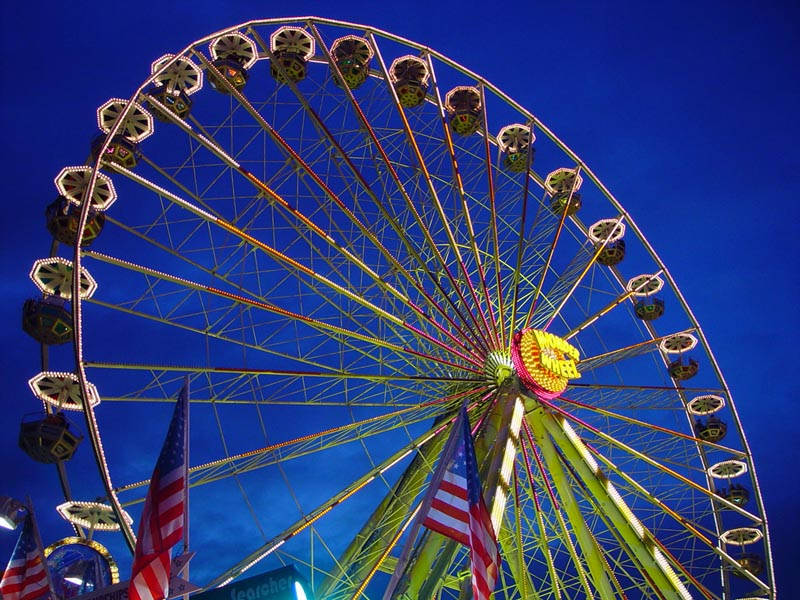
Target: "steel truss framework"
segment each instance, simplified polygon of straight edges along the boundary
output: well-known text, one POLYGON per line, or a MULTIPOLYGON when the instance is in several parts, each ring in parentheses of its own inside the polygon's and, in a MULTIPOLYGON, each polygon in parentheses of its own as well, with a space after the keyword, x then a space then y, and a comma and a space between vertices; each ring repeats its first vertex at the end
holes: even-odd
MULTIPOLYGON (((506 498, 499 537, 503 563, 495 598, 709 598, 775 597, 767 527, 750 452, 729 391, 699 326, 665 266, 620 203, 577 156, 534 116, 483 78, 426 46, 369 27, 310 17, 253 21, 210 35, 167 58, 104 125, 108 135, 94 159, 82 200, 81 237, 100 172, 112 179, 119 200, 107 210, 105 230, 90 248, 53 246, 52 252, 72 259, 75 289, 83 266, 99 284, 93 296, 73 299, 74 356, 44 351, 44 370, 57 361, 76 374, 85 398, 96 384, 102 402, 82 408, 100 479, 70 483, 66 474, 92 460, 87 449, 58 470, 66 497, 106 497, 117 512, 126 506, 136 517, 170 406, 185 374, 191 378, 193 580, 217 586, 253 569, 291 561, 305 571, 319 599, 380 598, 460 403, 468 403, 488 502, 506 498), (579 348, 581 377, 550 402, 519 388, 508 358, 512 334, 525 326, 546 329, 579 348), (186 115, 170 111, 156 87, 181 60, 193 63, 206 81, 186 115), (109 160, 107 152, 129 124, 134 105, 160 116, 134 167, 109 160), (283 25, 299 29, 314 43, 303 79, 293 80, 269 39, 283 25), (403 107, 390 71, 392 59, 416 56, 429 75, 422 104, 403 107), (237 88, 208 46, 240 34, 253 43, 246 86, 237 88), (687 403, 701 395, 719 396, 729 435, 717 441, 698 438, 687 403), (352 89, 342 84, 348 64, 333 60, 336 39, 357 35, 372 53, 365 82, 352 89), (670 378, 663 342, 678 333, 694 336, 700 372, 686 382, 670 378), (471 86, 480 100, 475 134, 460 137, 449 124, 448 92, 456 86, 471 86), (587 238, 590 224, 609 218, 626 226, 625 261, 609 267, 597 261, 605 246, 587 238), (642 272, 664 280, 665 315, 645 322, 633 312, 641 289, 625 285, 642 272), (537 138, 523 168, 512 170, 496 133, 514 122, 537 138), (563 204, 556 204, 549 174, 565 168, 584 179, 578 212, 568 211, 579 190, 574 176, 563 204), (750 487, 751 501, 740 507, 718 493, 732 482, 750 487), (742 526, 761 532, 755 544, 739 547, 722 534, 742 526), (731 481, 708 473, 725 460, 745 465, 747 473, 731 481), (756 576, 738 564, 743 551, 761 555, 767 567, 756 576), (510 405, 524 405, 525 419, 516 437, 509 434, 510 405), (515 449, 508 482, 501 482, 497 466, 509 443, 515 449)), ((466 551, 430 531, 419 538, 396 597, 465 598, 469 569, 466 551)), ((122 518, 124 541, 133 544, 133 530, 122 518)))

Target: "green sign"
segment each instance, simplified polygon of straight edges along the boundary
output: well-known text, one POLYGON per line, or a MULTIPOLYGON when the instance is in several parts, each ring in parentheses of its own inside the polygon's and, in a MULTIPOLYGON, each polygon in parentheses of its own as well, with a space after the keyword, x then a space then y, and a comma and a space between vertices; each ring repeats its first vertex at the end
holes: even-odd
POLYGON ((235 581, 225 586, 193 595, 191 600, 312 600, 311 594, 306 583, 293 566, 287 566, 279 569, 244 579, 235 581))

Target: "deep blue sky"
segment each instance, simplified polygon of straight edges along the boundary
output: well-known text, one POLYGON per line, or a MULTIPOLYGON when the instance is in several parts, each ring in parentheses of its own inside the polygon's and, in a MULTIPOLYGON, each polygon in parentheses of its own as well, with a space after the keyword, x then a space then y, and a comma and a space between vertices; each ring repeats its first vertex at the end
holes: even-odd
MULTIPOLYGON (((0 459, 7 468, 0 493, 32 495, 42 516, 45 543, 68 533, 51 513, 58 492, 53 470, 32 464, 15 446, 19 416, 36 408, 25 381, 38 370, 38 350, 19 327, 20 304, 33 293, 27 275, 31 262, 47 253, 50 239, 43 225, 43 208, 54 197, 52 178, 63 165, 82 163, 95 130, 95 108, 111 96, 127 97, 149 71, 150 61, 213 31, 251 18, 313 14, 373 25, 429 45, 487 78, 537 115, 587 163, 630 212, 671 271, 705 331, 730 386, 754 454, 772 532, 777 581, 785 599, 800 591, 790 575, 796 554, 798 478, 795 469, 798 387, 791 362, 798 330, 798 229, 800 186, 797 58, 800 54, 800 6, 791 2, 633 3, 504 3, 502 13, 492 11, 497 4, 466 2, 341 3, 159 2, 7 3, 2 12, 2 71, 5 190, 1 286, 5 300, 0 313, 3 371, 6 376, 0 459)), ((1 534, 0 562, 6 562, 14 537, 1 534)))

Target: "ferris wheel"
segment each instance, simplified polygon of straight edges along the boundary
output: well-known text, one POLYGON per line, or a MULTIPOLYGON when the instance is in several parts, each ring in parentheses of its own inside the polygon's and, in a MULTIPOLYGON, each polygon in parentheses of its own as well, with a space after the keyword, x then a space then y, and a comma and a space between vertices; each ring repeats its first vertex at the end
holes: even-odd
MULTIPOLYGON (((133 545, 131 518, 140 508, 172 403, 185 375, 191 380, 191 521, 194 580, 210 588, 276 565, 292 563, 310 580, 316 599, 381 598, 460 406, 467 403, 484 489, 503 560, 494 598, 518 598, 775 598, 767 522, 751 456, 734 402, 702 331, 669 272, 624 208, 579 157, 533 115, 484 78, 424 45, 363 25, 310 17, 253 21, 223 30, 155 60, 143 84, 128 98, 112 98, 97 109, 98 132, 87 161, 67 164, 55 177, 58 198, 46 210, 52 252, 34 263, 30 275, 42 296, 25 302, 22 327, 42 344, 43 368, 29 382, 45 413, 22 423, 21 445, 36 460, 56 463, 66 502, 59 509, 80 535, 106 528, 133 545), (98 477, 85 476, 94 462, 98 477)), ((416 539, 395 598, 469 598, 469 557, 466 549, 430 530, 416 539)))

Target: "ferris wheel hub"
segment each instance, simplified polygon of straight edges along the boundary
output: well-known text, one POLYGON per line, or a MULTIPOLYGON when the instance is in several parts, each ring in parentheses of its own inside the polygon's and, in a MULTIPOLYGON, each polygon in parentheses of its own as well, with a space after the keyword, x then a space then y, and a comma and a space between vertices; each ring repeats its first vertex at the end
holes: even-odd
POLYGON ((514 374, 514 366, 509 351, 493 350, 487 355, 484 365, 484 370, 490 382, 494 383, 499 388, 508 378, 514 374))
POLYGON ((537 395, 548 399, 556 397, 564 391, 569 380, 581 377, 576 364, 579 357, 579 351, 565 340, 545 331, 529 328, 517 332, 512 339, 511 356, 515 369, 523 384, 537 395))

